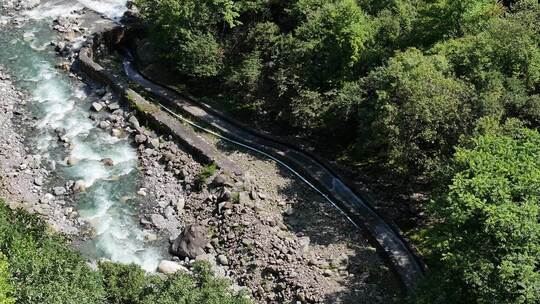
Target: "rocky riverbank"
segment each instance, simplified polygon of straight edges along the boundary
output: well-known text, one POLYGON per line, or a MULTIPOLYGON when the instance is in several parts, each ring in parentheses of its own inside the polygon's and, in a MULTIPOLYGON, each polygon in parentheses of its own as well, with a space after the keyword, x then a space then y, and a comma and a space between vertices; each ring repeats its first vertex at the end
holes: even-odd
POLYGON ((34 154, 35 148, 26 139, 25 133, 32 132, 35 123, 26 109, 26 96, 14 86, 8 73, 0 65, 0 184, 0 194, 12 208, 22 208, 32 213, 37 213, 44 217, 55 230, 68 235, 76 235, 80 233, 80 229, 83 222, 77 221, 77 213, 71 205, 71 200, 65 196, 67 192, 64 185, 54 185, 47 182, 51 172, 48 170, 56 165, 39 154, 34 154))

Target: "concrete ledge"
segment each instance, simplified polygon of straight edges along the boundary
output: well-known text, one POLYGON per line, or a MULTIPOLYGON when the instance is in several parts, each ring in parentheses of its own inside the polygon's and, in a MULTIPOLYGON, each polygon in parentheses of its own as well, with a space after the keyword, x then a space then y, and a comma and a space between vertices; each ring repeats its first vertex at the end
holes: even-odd
POLYGON ((221 169, 240 176, 244 173, 242 169, 230 160, 217 151, 214 146, 208 143, 191 129, 153 103, 149 102, 136 92, 128 87, 130 86, 120 77, 107 70, 98 64, 93 59, 93 49, 88 46, 81 48, 79 55, 79 66, 80 70, 96 81, 108 86, 116 93, 120 96, 122 102, 136 111, 138 119, 144 124, 159 133, 165 135, 170 135, 193 155, 196 160, 204 164, 214 163, 221 169))

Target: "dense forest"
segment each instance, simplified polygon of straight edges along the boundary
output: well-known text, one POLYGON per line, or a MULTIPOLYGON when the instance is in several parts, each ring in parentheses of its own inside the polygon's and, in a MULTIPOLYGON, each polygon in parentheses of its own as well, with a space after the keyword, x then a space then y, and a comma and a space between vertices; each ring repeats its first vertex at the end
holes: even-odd
POLYGON ((249 113, 253 118, 284 127, 291 133, 333 149, 333 157, 353 166, 367 164, 381 168, 404 180, 429 179, 433 195, 427 207, 433 222, 422 237, 421 246, 430 267, 430 274, 412 301, 419 303, 540 303, 540 136, 537 130, 540 124, 540 6, 537 0, 257 0, 137 0, 137 4, 150 27, 150 32, 160 55, 156 60, 163 61, 188 83, 203 87, 206 92, 219 92, 236 110, 249 113))

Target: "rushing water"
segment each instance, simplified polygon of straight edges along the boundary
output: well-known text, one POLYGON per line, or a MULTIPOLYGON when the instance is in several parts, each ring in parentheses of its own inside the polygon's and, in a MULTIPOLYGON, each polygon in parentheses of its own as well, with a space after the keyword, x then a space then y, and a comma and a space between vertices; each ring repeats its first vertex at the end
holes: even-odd
POLYGON ((6 16, 0 16, 0 63, 8 68, 16 80, 16 84, 31 95, 30 103, 31 111, 38 119, 36 123, 39 130, 32 140, 39 151, 45 158, 57 163, 55 175, 59 176, 59 180, 54 183, 60 185, 69 180, 83 180, 88 190, 77 196, 76 206, 82 219, 91 224, 95 231, 95 236, 84 247, 83 252, 94 258, 105 258, 124 263, 135 263, 149 271, 155 270, 163 254, 158 248, 163 248, 162 244, 153 244, 145 241, 145 233, 138 224, 135 210, 136 196, 139 174, 137 170, 138 161, 136 151, 127 139, 119 139, 98 128, 95 122, 89 119, 90 105, 97 97, 86 92, 84 84, 55 68, 58 60, 48 45, 55 37, 55 33, 51 31, 51 17, 68 15, 75 9, 79 9, 85 6, 98 11, 111 18, 119 18, 125 9, 125 0, 105 0, 101 1, 89 0, 53 0, 42 3, 39 7, 25 13, 31 18, 18 28, 9 27, 6 16), (58 141, 54 131, 57 128, 64 128, 71 143, 70 148, 66 150, 58 141), (65 161, 66 152, 77 161, 75 165, 69 167, 65 161), (107 167, 100 161, 105 158, 112 158, 115 166, 107 167))

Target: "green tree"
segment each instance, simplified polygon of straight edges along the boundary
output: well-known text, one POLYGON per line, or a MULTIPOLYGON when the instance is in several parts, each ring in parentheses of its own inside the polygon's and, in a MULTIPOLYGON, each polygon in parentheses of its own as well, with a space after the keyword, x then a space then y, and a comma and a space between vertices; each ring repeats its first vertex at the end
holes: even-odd
POLYGON ((485 30, 478 34, 450 40, 439 44, 431 51, 434 53, 443 54, 452 64, 457 75, 474 84, 480 98, 476 106, 475 112, 480 116, 487 115, 496 115, 526 119, 534 125, 540 121, 537 89, 540 84, 540 52, 537 28, 540 22, 529 23, 532 19, 517 18, 513 16, 503 19, 498 19, 490 21, 485 30))
POLYGON ((381 155, 384 163, 397 172, 404 174, 422 174, 431 173, 438 169, 453 154, 453 146, 457 143, 460 136, 470 130, 472 121, 470 109, 474 96, 470 86, 454 77, 450 65, 443 56, 435 55, 426 56, 416 49, 410 49, 390 59, 387 65, 375 70, 363 79, 364 99, 360 105, 359 115, 360 133, 358 140, 361 155, 381 155))
POLYGON ((230 29, 237 25, 238 8, 235 2, 231 0, 212 0, 196 1, 162 0, 158 1, 138 0, 136 2, 145 18, 153 20, 151 30, 152 36, 161 52, 162 59, 176 67, 177 71, 185 75, 199 77, 217 76, 221 71, 223 66, 224 50, 219 41, 220 36, 224 34, 225 30, 230 29))
POLYGON ((300 23, 294 32, 294 39, 290 40, 291 44, 287 46, 289 49, 287 54, 293 62, 303 72, 299 75, 309 88, 332 88, 331 84, 347 79, 352 76, 355 65, 360 63, 367 44, 372 34, 370 21, 354 0, 336 0, 332 1, 310 0, 299 0, 294 9, 300 23))
POLYGON ((481 31, 489 21, 502 15, 504 11, 498 0, 435 0, 431 1, 425 1, 421 7, 417 26, 420 32, 417 38, 421 44, 428 46, 441 40, 461 36, 465 34, 481 31))
POLYGON ((192 303, 205 304, 249 304, 253 302, 243 294, 231 291, 230 284, 227 280, 216 278, 212 273, 210 265, 206 263, 195 263, 193 269, 193 276, 189 276, 183 273, 178 273, 172 276, 172 279, 166 280, 157 280, 153 287, 157 290, 146 297, 142 303, 147 304, 171 304, 175 303, 188 304, 192 303))
POLYGON ((453 175, 450 185, 431 207, 440 222, 431 234, 430 249, 435 260, 433 273, 429 285, 421 291, 418 303, 445 303, 449 301, 463 303, 537 303, 540 298, 540 273, 537 268, 540 262, 540 135, 537 131, 524 128, 519 121, 511 120, 501 127, 495 119, 482 119, 476 135, 457 150, 453 162, 453 175))

